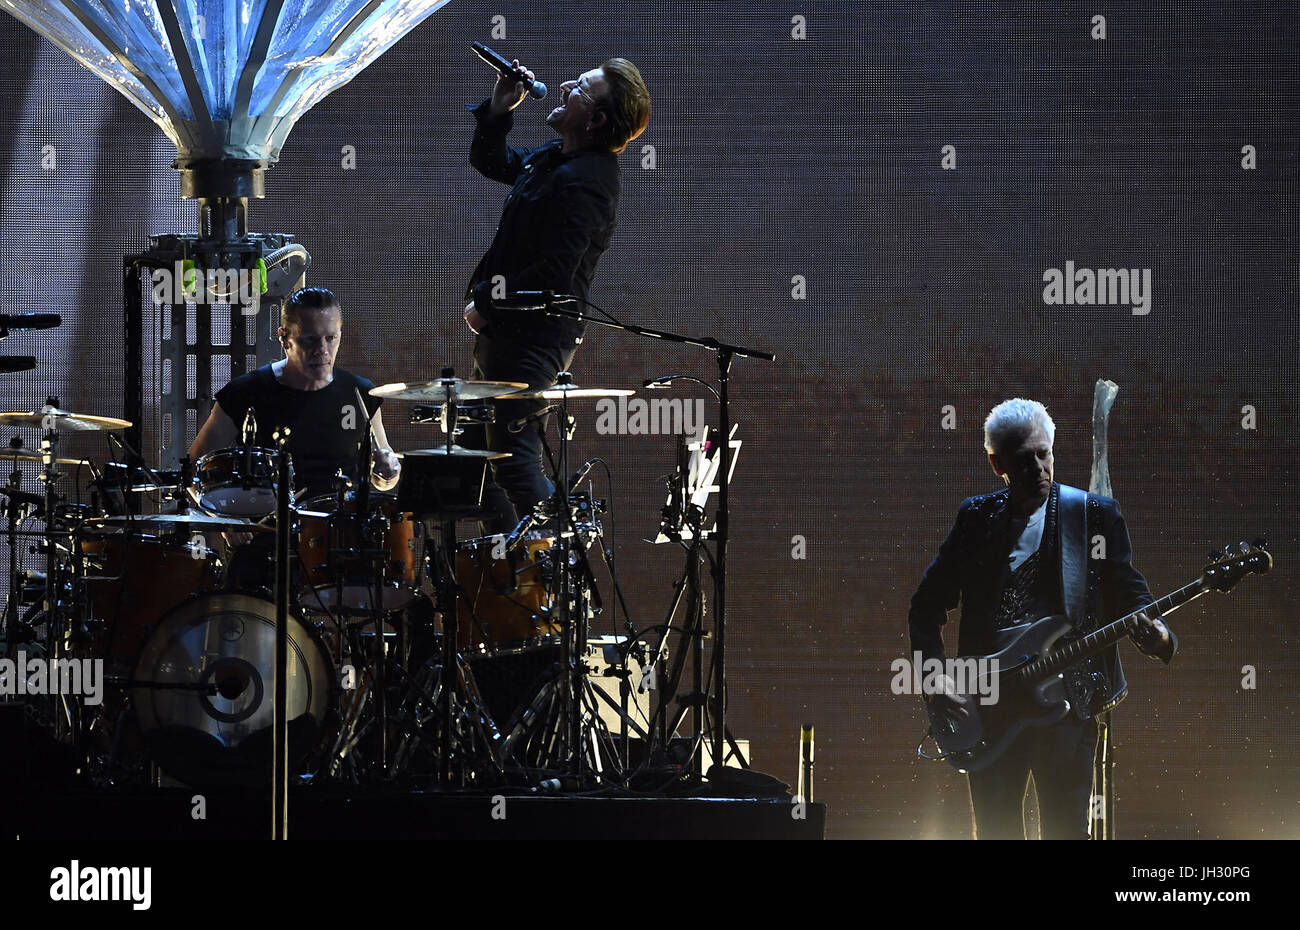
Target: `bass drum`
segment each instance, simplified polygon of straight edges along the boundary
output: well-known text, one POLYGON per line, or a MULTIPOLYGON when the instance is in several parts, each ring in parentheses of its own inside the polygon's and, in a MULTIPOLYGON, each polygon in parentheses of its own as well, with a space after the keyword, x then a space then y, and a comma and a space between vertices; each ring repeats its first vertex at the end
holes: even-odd
MULTIPOLYGON (((132 690, 136 716, 151 758, 168 774, 191 786, 258 785, 268 782, 272 763, 272 703, 274 688, 275 607, 271 602, 244 594, 211 594, 176 607, 161 620, 139 654, 134 676, 137 682, 149 682, 132 690)), ((289 759, 292 772, 301 773, 325 737, 336 695, 334 670, 327 651, 317 635, 291 614, 289 618, 288 684, 287 689, 289 759)))

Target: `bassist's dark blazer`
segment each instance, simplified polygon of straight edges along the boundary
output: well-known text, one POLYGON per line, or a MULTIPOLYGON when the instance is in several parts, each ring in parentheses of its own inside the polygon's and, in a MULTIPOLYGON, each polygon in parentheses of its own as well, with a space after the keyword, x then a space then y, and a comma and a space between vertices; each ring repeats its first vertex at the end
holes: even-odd
MULTIPOLYGON (((980 656, 995 652, 994 618, 1010 573, 1008 558, 1015 541, 1009 538, 1010 492, 1005 490, 963 500, 953 527, 912 598, 909 619, 911 646, 926 658, 944 658, 941 628, 946 621, 946 612, 961 606, 958 646, 959 656, 980 656)), ((1105 539, 1105 558, 1088 558, 1086 616, 1085 633, 1155 601, 1142 574, 1132 566, 1130 537, 1118 503, 1111 498, 1088 494, 1086 503, 1087 549, 1090 555, 1098 549, 1093 542, 1099 534, 1105 539)), ((1128 691, 1116 645, 1089 662, 1066 673, 1066 691, 1072 705, 1081 718, 1103 712, 1123 700, 1128 691)), ((1052 484, 1047 525, 1057 527, 1058 543, 1053 550, 1058 555, 1050 570, 1049 600, 1054 614, 1064 614, 1058 539, 1063 521, 1054 519, 1059 503, 1060 484, 1052 484)))

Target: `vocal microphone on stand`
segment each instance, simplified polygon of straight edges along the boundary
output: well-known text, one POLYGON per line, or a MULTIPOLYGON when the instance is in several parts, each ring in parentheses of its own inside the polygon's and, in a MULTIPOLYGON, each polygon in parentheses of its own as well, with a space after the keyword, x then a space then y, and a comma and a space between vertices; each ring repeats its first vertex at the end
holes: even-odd
POLYGON ((515 420, 509 423, 508 428, 511 433, 518 433, 522 431, 525 426, 542 419, 558 408, 557 404, 551 404, 526 416, 515 420))
POLYGON ((600 462, 600 458, 592 458, 583 463, 574 474, 568 484, 569 489, 572 490, 585 480, 595 465, 600 462))
POLYGON ((0 358, 0 373, 9 373, 27 371, 35 369, 37 364, 36 360, 34 356, 4 356, 0 358))
POLYGON ((62 325, 62 318, 60 314, 50 313, 31 313, 9 314, 0 313, 0 339, 12 332, 23 332, 54 328, 62 325))

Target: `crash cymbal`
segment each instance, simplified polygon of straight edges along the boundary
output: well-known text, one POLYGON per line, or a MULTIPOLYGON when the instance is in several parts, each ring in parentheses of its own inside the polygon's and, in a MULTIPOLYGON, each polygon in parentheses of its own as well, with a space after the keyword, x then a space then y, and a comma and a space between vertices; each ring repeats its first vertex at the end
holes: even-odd
POLYGON ((114 431, 129 428, 133 424, 128 420, 75 413, 46 405, 40 411, 9 413, 0 413, 0 425, 25 426, 46 430, 71 431, 114 431))
POLYGON ((513 394, 529 386, 525 383, 496 381, 472 381, 456 378, 443 378, 430 381, 410 383, 400 382, 376 386, 369 393, 373 396, 392 399, 431 402, 447 402, 449 388, 451 399, 455 401, 478 400, 513 394))
POLYGON ((535 399, 554 400, 585 398, 625 397, 633 395, 636 391, 629 389, 584 388, 572 383, 562 383, 540 391, 512 395, 511 400, 531 400, 535 399))
POLYGON ((162 514, 131 517, 115 516, 97 518, 87 521, 87 526, 109 529, 132 529, 137 531, 158 533, 190 531, 201 532, 230 530, 240 532, 273 532, 275 528, 232 517, 218 517, 196 512, 179 514, 162 514))
MULTIPOLYGON (((27 453, 3 452, 0 456, 0 464, 15 463, 43 464, 43 459, 40 455, 27 453)), ((84 459, 56 458, 54 464, 85 467, 90 465, 89 461, 84 459)))
POLYGON ((447 456, 471 458, 485 458, 495 460, 503 459, 511 456, 511 453, 496 452, 490 450, 470 449, 454 444, 449 449, 445 445, 434 448, 408 451, 395 453, 399 458, 429 456, 447 456))

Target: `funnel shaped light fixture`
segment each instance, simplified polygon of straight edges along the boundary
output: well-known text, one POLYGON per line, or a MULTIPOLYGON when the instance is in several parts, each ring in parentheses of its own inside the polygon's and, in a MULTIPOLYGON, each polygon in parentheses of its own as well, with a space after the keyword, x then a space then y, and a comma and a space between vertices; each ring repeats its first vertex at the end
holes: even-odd
POLYGON ((356 75, 448 0, 0 0, 0 8, 44 35, 114 87, 155 122, 178 149, 177 167, 185 173, 183 196, 261 196, 260 172, 275 162, 291 128, 315 104, 356 75), (229 191, 231 170, 246 177, 229 191))

